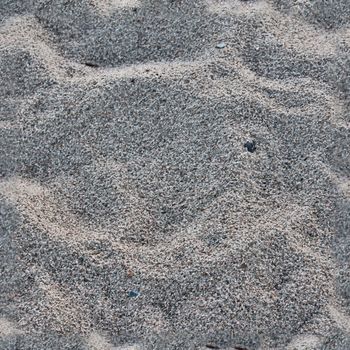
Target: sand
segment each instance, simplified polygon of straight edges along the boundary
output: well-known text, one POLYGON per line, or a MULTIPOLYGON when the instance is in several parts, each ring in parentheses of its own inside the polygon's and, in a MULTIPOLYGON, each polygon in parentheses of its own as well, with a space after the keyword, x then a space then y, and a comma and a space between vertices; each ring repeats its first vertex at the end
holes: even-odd
POLYGON ((350 5, 348 0, 269 0, 243 1, 195 0, 1 0, 0 11, 0 350, 75 349, 103 350, 192 349, 288 349, 350 349, 350 98, 350 5))

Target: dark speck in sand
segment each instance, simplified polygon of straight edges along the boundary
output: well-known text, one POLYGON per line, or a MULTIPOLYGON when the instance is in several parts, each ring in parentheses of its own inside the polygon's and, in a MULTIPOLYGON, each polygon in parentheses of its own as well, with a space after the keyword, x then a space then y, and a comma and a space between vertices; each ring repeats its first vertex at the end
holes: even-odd
POLYGON ((85 65, 92 68, 98 68, 99 66, 99 65, 94 63, 88 62, 84 62, 85 65))
POLYGON ((128 297, 133 298, 138 297, 140 294, 141 293, 137 290, 131 290, 130 292, 129 290, 128 297))
POLYGON ((220 349, 219 346, 211 344, 207 344, 206 347, 209 349, 220 349))
POLYGON ((256 151, 256 143, 253 139, 252 141, 247 141, 244 145, 245 149, 246 147, 248 151, 252 153, 256 151))

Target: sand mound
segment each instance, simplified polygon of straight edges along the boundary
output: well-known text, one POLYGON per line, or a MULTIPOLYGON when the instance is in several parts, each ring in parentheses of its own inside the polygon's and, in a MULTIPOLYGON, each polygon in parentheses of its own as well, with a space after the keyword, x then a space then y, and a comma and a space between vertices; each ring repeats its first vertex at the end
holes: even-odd
POLYGON ((1 212, 0 239, 0 349, 9 349, 261 349, 345 349, 350 347, 349 185, 350 171, 349 141, 350 9, 347 1, 193 1, 103 0, 55 1, 5 1, 0 4, 0 208, 1 212))

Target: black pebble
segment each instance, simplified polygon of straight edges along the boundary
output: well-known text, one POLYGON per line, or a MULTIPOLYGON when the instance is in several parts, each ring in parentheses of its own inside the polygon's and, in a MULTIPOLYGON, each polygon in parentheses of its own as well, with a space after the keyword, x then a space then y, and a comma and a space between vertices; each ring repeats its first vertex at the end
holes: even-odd
POLYGON ((85 65, 92 68, 98 68, 99 66, 99 65, 94 63, 88 62, 84 62, 85 65))
POLYGON ((253 139, 253 141, 247 141, 244 145, 245 149, 246 147, 248 151, 252 153, 255 151, 256 151, 256 143, 253 139))
POLYGON ((215 344, 207 344, 206 347, 210 349, 220 349, 219 346, 213 345, 215 344))
POLYGON ((140 291, 135 290, 131 290, 130 292, 129 290, 128 296, 131 297, 138 297, 140 293, 138 292, 140 291))

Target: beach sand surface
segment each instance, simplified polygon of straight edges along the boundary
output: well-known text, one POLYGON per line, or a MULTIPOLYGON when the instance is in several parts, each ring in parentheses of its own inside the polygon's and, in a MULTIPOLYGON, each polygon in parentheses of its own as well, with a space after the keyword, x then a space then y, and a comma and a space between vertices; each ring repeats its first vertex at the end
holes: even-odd
POLYGON ((350 4, 348 0, 253 0, 249 1, 227 0, 0 0, 0 350, 158 350, 215 349, 248 350, 350 350, 350 4))

